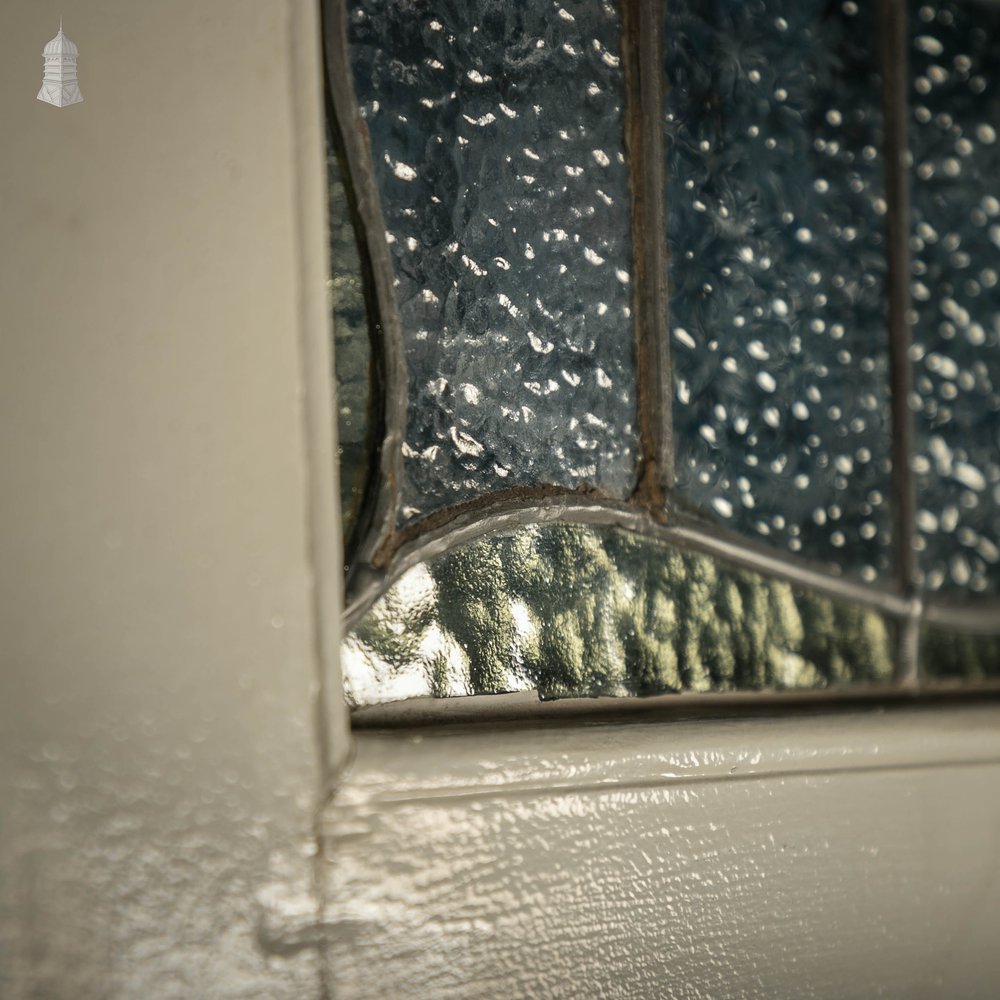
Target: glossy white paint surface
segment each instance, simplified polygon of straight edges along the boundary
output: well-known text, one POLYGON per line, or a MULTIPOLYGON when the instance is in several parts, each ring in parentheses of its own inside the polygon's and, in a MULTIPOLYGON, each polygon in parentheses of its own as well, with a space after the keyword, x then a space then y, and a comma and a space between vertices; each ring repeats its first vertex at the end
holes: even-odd
POLYGON ((876 712, 753 721, 358 736, 356 758, 327 816, 326 879, 331 964, 339 997, 713 997, 993 997, 1000 975, 1000 709, 969 708, 876 712))

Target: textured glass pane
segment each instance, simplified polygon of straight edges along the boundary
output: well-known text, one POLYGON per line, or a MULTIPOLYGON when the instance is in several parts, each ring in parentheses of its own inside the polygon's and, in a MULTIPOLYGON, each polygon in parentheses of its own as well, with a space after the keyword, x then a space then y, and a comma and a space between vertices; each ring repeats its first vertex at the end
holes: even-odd
POLYGON ((934 679, 986 680, 1000 678, 1000 636, 962 634, 935 629, 925 631, 922 658, 922 666, 927 678, 934 679))
POLYGON ((668 237, 671 259, 671 349, 674 363, 677 490, 694 506, 732 529, 873 580, 889 566, 889 415, 888 411, 881 85, 875 70, 874 3, 832 3, 822 0, 674 0, 666 6, 668 237))
POLYGON ((623 153, 622 91, 617 14, 613 5, 592 0, 567 0, 560 6, 534 2, 361 0, 352 4, 350 34, 355 86, 367 125, 393 264, 409 375, 409 407, 404 449, 403 520, 487 491, 541 483, 595 487, 619 499, 633 487, 635 438, 633 342, 629 314, 630 243, 627 177, 623 153))
POLYGON ((892 675, 892 626, 873 612, 797 591, 788 585, 613 528, 553 525, 521 528, 491 535, 410 570, 376 605, 346 641, 343 657, 348 695, 354 704, 369 704, 422 695, 447 696, 536 689, 543 698, 585 695, 641 695, 677 691, 711 691, 817 687, 854 681, 887 681, 892 675))
POLYGON ((912 270, 915 405, 917 409, 918 539, 925 586, 930 590, 997 592, 1000 584, 1000 208, 1000 7, 994 3, 915 4, 911 9, 911 96, 910 140, 913 155, 912 270))
POLYGON ((344 535, 349 535, 357 516, 369 470, 369 407, 371 362, 367 315, 362 283, 360 262, 340 165, 332 144, 328 142, 327 161, 331 274, 329 285, 333 316, 335 377, 339 444, 341 505, 344 535))

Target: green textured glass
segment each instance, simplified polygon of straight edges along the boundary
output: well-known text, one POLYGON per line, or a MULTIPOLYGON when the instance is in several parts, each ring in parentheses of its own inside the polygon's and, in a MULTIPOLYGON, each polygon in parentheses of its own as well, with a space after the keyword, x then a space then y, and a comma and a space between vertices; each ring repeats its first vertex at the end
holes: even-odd
POLYGON ((604 695, 645 695, 672 692, 818 688, 850 682, 883 682, 891 680, 894 625, 875 612, 798 590, 791 585, 616 528, 560 524, 503 530, 450 551, 407 572, 369 612, 346 641, 343 655, 348 697, 357 706, 420 696, 440 697, 536 690, 543 699, 604 695))
POLYGON ((330 299, 333 319, 336 402, 338 429, 341 509, 344 535, 349 536, 357 518, 369 472, 370 441, 371 357, 366 306, 358 248, 341 167, 332 142, 327 142, 327 164, 331 276, 329 280, 330 299))
POLYGON ((967 681, 985 680, 1000 678, 1000 636, 990 635, 964 634, 942 629, 929 629, 924 632, 922 655, 922 666, 925 676, 931 679, 953 679, 967 681))

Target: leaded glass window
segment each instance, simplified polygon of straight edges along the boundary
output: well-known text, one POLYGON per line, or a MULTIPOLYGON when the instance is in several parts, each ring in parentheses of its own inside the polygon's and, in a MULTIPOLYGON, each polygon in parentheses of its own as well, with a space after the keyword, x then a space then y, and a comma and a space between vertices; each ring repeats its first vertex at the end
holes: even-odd
POLYGON ((324 11, 329 96, 332 283, 348 593, 345 674, 352 703, 532 690, 545 698, 696 691, 826 689, 912 690, 1000 676, 1000 414, 1000 144, 1000 8, 983 0, 942 2, 783 0, 329 0, 324 11))

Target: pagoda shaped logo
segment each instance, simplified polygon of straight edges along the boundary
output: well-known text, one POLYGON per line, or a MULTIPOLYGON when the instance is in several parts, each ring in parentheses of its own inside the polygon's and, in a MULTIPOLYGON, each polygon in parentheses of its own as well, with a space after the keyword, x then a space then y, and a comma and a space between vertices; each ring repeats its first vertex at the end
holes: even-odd
POLYGON ((46 44, 43 50, 44 68, 44 78, 36 99, 58 107, 63 107, 82 102, 83 98, 80 91, 77 75, 78 47, 64 34, 61 20, 58 34, 46 44))

